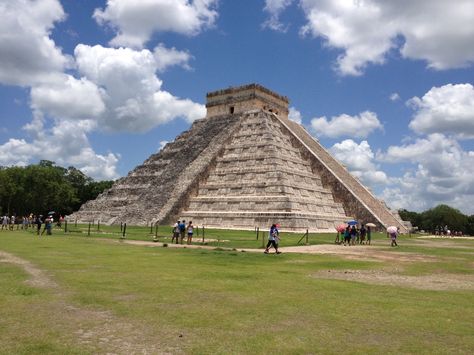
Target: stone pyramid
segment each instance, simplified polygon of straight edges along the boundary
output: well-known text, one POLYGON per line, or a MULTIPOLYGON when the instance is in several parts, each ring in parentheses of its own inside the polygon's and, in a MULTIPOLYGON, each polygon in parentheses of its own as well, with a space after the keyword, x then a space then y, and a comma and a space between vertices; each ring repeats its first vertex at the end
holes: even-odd
POLYGON ((95 220, 108 224, 125 222, 136 225, 173 223, 177 219, 192 220, 195 225, 218 228, 252 229, 256 227, 266 228, 273 223, 280 223, 282 230, 299 231, 333 232, 335 226, 354 218, 366 223, 371 222, 383 228, 393 224, 406 232, 406 228, 397 213, 393 213, 338 162, 300 125, 288 119, 288 99, 256 84, 253 84, 207 93, 207 117, 194 122, 192 127, 117 182, 95 200, 87 202, 71 218, 84 222, 95 220))

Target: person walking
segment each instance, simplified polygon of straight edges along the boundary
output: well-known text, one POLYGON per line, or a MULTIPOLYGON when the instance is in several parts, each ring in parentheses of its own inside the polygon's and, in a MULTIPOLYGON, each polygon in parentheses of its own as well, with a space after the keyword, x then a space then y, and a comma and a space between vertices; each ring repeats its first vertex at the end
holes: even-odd
POLYGON ((272 224, 272 225, 269 232, 268 242, 266 247, 264 253, 267 254, 269 253, 269 249, 273 246, 275 248, 275 252, 276 254, 280 254, 281 253, 278 249, 279 233, 279 232, 275 224, 272 224))
POLYGON ((189 246, 192 242, 193 232, 194 227, 192 223, 192 221, 190 221, 187 227, 187 243, 189 246))
POLYGON ((391 240, 391 247, 398 246, 396 239, 397 239, 398 233, 399 232, 396 231, 388 233, 391 240))

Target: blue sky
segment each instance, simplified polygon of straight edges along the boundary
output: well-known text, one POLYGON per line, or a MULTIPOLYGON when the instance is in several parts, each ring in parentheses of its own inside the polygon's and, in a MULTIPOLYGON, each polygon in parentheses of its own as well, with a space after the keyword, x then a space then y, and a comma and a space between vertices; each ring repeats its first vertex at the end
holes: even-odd
POLYGON ((474 213, 474 1, 404 0, 390 2, 379 0, 193 0, 112 0, 106 1, 0 0, 0 106, 0 165, 26 165, 46 158, 66 167, 74 165, 96 179, 111 179, 123 176, 204 115, 205 93, 218 89, 256 82, 290 98, 291 118, 299 121, 358 178, 391 207, 422 211, 444 202, 469 214, 474 213))

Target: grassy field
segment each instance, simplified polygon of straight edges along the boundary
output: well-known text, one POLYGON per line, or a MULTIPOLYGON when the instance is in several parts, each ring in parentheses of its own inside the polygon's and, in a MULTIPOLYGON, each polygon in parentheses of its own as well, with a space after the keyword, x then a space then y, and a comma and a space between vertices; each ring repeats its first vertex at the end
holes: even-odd
MULTIPOLYGON (((205 228, 204 233, 205 243, 202 242, 203 234, 203 229, 200 227, 195 230, 193 244, 219 247, 238 248, 263 248, 268 236, 268 230, 260 230, 257 237, 257 230, 245 231, 239 230, 229 230, 211 229, 205 228)), ((120 239, 123 235, 121 226, 111 226, 92 224, 90 227, 86 224, 77 224, 71 223, 67 228, 67 235, 120 239)), ((125 228, 125 239, 132 240, 150 241, 157 237, 160 242, 171 243, 172 235, 172 228, 169 226, 149 227, 129 226, 125 228)), ((281 233, 281 246, 291 246, 304 245, 307 241, 309 245, 325 244, 334 242, 336 232, 332 233, 309 233, 307 238, 301 233, 281 233)), ((57 228, 56 233, 63 234, 65 229, 64 225, 61 229, 57 228)), ((379 233, 374 233, 375 238, 385 237, 385 234, 379 233)))
MULTIPOLYGON (((447 240, 431 241, 405 237, 400 239, 400 248, 390 248, 383 235, 375 235, 374 246, 363 247, 372 254, 336 255, 285 253, 278 256, 228 250, 151 247, 129 245, 118 241, 120 230, 103 227, 87 236, 87 226, 80 226, 67 235, 55 229, 53 236, 40 238, 28 231, 0 232, 0 354, 42 354, 169 353, 218 354, 238 353, 259 354, 281 353, 290 354, 382 353, 471 354, 474 348, 474 287, 474 240, 447 240), (449 287, 449 282, 440 289, 422 286, 433 276, 446 280, 465 282, 467 287, 449 287), (346 279, 328 278, 331 273, 338 276, 350 275, 346 279), (384 258, 372 258, 377 253, 384 258)), ((208 230, 205 238, 219 239, 219 245, 231 248, 260 248, 255 232, 221 231, 208 230)), ((126 239, 151 240, 150 228, 128 228, 126 239)), ((334 235, 310 235, 309 242, 317 246, 333 242, 334 235)), ((296 245, 302 235, 282 235, 284 245, 296 245)), ((159 241, 168 242, 169 230, 159 227, 159 241)), ((217 246, 217 241, 207 244, 217 246)))

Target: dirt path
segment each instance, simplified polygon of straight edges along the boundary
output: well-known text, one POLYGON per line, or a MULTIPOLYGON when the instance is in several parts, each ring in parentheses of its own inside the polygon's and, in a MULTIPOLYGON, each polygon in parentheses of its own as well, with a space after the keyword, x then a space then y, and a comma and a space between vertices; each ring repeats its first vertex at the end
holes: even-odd
POLYGON ((425 290, 474 290, 474 275, 448 274, 439 274, 416 276, 410 276, 393 273, 393 270, 325 270, 311 275, 312 277, 319 278, 352 281, 360 282, 370 284, 408 287, 425 290))
MULTIPOLYGON (((284 247, 279 248, 280 252, 287 253, 322 254, 327 254, 338 255, 346 258, 353 259, 380 261, 434 261, 436 258, 420 254, 412 253, 408 254, 394 251, 384 251, 384 249, 376 246, 359 245, 351 246, 346 246, 331 244, 284 247)), ((101 240, 116 243, 123 243, 132 245, 152 247, 163 247, 163 243, 157 242, 140 241, 134 240, 121 240, 121 241, 106 239, 101 240)), ((198 249, 215 250, 217 246, 197 245, 166 244, 171 248, 179 248, 198 249)), ((218 248, 230 251, 240 251, 256 253, 263 253, 263 249, 235 249, 223 247, 218 248)))
POLYGON ((72 342, 83 346, 94 353, 109 354, 178 354, 184 352, 177 348, 165 347, 143 324, 126 320, 116 316, 109 311, 102 311, 73 305, 67 301, 69 294, 58 285, 50 276, 30 262, 6 252, 0 250, 0 263, 7 263, 19 266, 29 275, 27 283, 32 286, 49 290, 53 293, 54 299, 45 308, 43 303, 36 309, 30 310, 54 319, 56 326, 61 327, 63 334, 68 332, 64 330, 69 330, 69 334, 73 334, 72 342))

